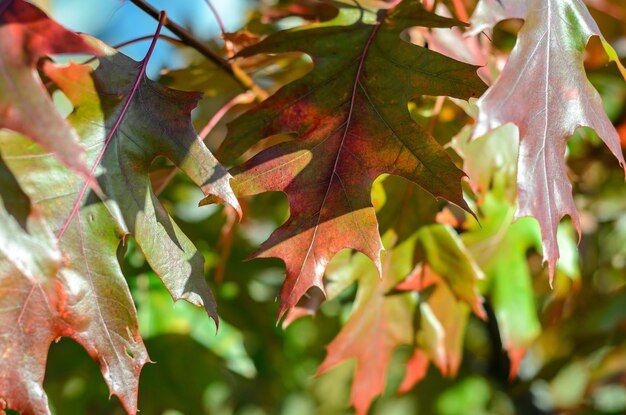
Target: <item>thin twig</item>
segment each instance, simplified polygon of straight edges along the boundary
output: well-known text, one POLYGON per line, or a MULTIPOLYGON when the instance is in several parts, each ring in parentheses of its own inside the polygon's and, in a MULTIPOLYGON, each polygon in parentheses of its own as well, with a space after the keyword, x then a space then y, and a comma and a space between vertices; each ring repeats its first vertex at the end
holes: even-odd
POLYGON ((428 133, 432 135, 442 109, 444 104, 445 98, 444 96, 438 96, 436 99, 435 106, 434 104, 433 112, 429 121, 427 128, 428 133))
POLYGON ((216 20, 220 29, 224 42, 227 55, 229 59, 234 56, 234 52, 232 43, 227 39, 226 34, 225 26, 216 8, 213 4, 211 0, 205 0, 205 2, 210 9, 216 20))
MULTIPOLYGON (((153 190, 155 195, 158 197, 176 175, 178 172, 178 168, 175 166, 170 166, 167 174, 156 186, 153 190)), ((155 184, 154 180, 153 182, 153 186, 155 184)))
POLYGON ((270 95, 262 88, 235 62, 231 59, 235 56, 233 44, 228 39, 223 21, 217 10, 211 0, 204 0, 210 9, 216 20, 220 29, 225 46, 225 49, 233 72, 240 82, 253 92, 257 101, 263 101, 270 95))
POLYGON ((232 250, 234 239, 236 226, 238 222, 238 218, 237 211, 233 208, 227 205, 226 205, 224 210, 226 217, 226 222, 222 228, 220 236, 220 246, 221 244, 220 260, 215 270, 215 279, 216 283, 221 284, 224 280, 226 266, 232 250))
MULTIPOLYGON (((128 40, 124 42, 114 45, 113 48, 118 49, 137 43, 144 41, 151 40, 153 39, 154 35, 147 35, 144 36, 128 40)), ((185 45, 182 41, 178 39, 164 34, 160 34, 158 38, 178 46, 185 45)))
POLYGON ((251 91, 246 92, 238 95, 229 100, 225 105, 216 112, 204 128, 200 131, 199 136, 203 141, 229 110, 236 105, 244 103, 249 103, 253 101, 254 97, 251 91))
MULTIPOLYGON (((127 41, 111 46, 115 49, 118 49, 137 43, 144 41, 151 40, 154 38, 154 35, 147 35, 140 37, 131 39, 127 41)), ((178 39, 164 34, 159 34, 159 39, 162 39, 176 45, 184 45, 184 43, 178 39)), ((81 64, 88 64, 92 62, 98 58, 98 56, 93 56, 81 64)), ((45 85, 48 87, 48 84, 45 85)))
MULTIPOLYGON (((192 47, 221 68, 230 74, 234 75, 231 67, 227 60, 226 60, 214 52, 203 43, 182 27, 168 18, 165 24, 165 26, 177 36, 186 44, 192 47)), ((143 0, 132 0, 130 1, 157 21, 159 18, 159 11, 143 0)))
MULTIPOLYGON (((202 42, 181 26, 168 19, 165 24, 167 28, 180 38, 183 43, 193 48, 214 63, 228 74, 245 89, 249 89, 253 91, 257 102, 260 102, 267 98, 268 94, 257 86, 246 73, 242 70, 210 49, 202 42)), ((131 2, 156 20, 159 18, 159 11, 143 0, 131 0, 131 2)))
POLYGON ((211 10, 213 14, 217 21, 219 27, 222 34, 223 36, 226 33, 225 26, 222 19, 217 10, 213 4, 211 0, 205 0, 205 2, 211 10))

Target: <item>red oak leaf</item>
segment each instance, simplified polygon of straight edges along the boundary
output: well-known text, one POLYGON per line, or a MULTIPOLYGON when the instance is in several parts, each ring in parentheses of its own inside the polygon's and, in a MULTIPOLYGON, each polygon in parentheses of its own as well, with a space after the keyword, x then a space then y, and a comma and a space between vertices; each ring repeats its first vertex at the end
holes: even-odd
MULTIPOLYGON (((353 311, 348 321, 339 334, 327 347, 327 356, 318 370, 318 374, 323 373, 347 359, 356 358, 356 368, 352 384, 351 401, 355 408, 357 414, 365 414, 374 398, 382 393, 385 386, 387 368, 393 352, 399 345, 412 343, 413 334, 413 323, 414 303, 409 295, 386 295, 398 280, 397 261, 407 262, 411 260, 406 249, 396 249, 388 252, 384 261, 383 282, 378 279, 372 266, 361 256, 354 258, 348 266, 352 268, 353 274, 359 276, 359 287, 353 311)), ((409 241, 403 245, 410 250, 413 243, 409 241)))
POLYGON ((462 23, 426 12, 418 2, 405 1, 384 12, 374 21, 360 9, 343 8, 334 23, 277 33, 241 53, 246 56, 262 53, 301 51, 312 56, 315 68, 304 77, 284 87, 267 100, 229 125, 229 134, 217 155, 224 162, 231 162, 248 148, 263 138, 280 133, 298 132, 298 139, 271 147, 233 170, 235 192, 242 196, 277 190, 287 193, 292 215, 260 248, 257 257, 279 257, 286 263, 287 276, 281 291, 280 315, 293 306, 310 287, 315 286, 324 291, 322 277, 329 261, 340 249, 351 248, 363 252, 380 268, 381 243, 370 197, 371 182, 384 172, 399 175, 415 182, 432 194, 466 208, 459 183, 463 175, 435 139, 411 119, 407 106, 409 100, 419 95, 448 95, 466 99, 480 94, 485 87, 476 74, 477 68, 400 40, 402 31, 410 26, 448 27, 462 23))
MULTIPOLYGON (((61 336, 71 336, 98 362, 111 393, 117 395, 129 414, 136 414, 139 374, 148 357, 138 332, 136 311, 118 260, 119 248, 129 236, 133 237, 151 267, 164 283, 174 299, 183 299, 202 307, 217 323, 216 304, 204 278, 204 258, 172 219, 152 191, 149 175, 150 165, 157 156, 167 157, 206 193, 216 194, 239 210, 239 206, 228 184, 229 176, 199 138, 191 123, 191 113, 201 94, 168 89, 148 79, 144 73, 147 61, 156 41, 156 35, 146 58, 138 63, 102 44, 96 43, 101 52, 97 70, 85 64, 59 67, 47 61, 43 68, 76 107, 68 119, 78 132, 92 168, 90 175, 97 177, 101 194, 88 193, 88 180, 77 177, 41 148, 27 143, 18 133, 0 133, 2 156, 37 210, 56 235, 52 240, 64 256, 63 266, 25 275, 9 250, 1 253, 9 259, 0 264, 2 288, 16 295, 0 295, 0 328, 11 333, 0 346, 0 356, 10 356, 0 363, 11 371, 1 371, 0 395, 10 407, 38 414, 49 413, 41 386, 49 343, 61 336)), ((46 247, 49 239, 39 236, 35 240, 46 247)), ((38 264, 43 261, 35 257, 30 259, 38 264)), ((12 238, 0 236, 0 241, 12 238)))
MULTIPOLYGON (((559 254, 556 235, 558 222, 568 214, 579 230, 579 219, 572 195, 564 160, 567 139, 581 126, 593 128, 604 141, 623 167, 624 161, 616 131, 605 113, 600 96, 587 79, 583 64, 583 53, 590 36, 599 36, 610 59, 618 62, 615 52, 607 43, 581 0, 564 0, 558 1, 530 0, 526 21, 518 36, 518 41, 501 75, 491 88, 477 101, 480 112, 474 136, 478 137, 503 124, 514 123, 520 129, 520 149, 518 161, 518 187, 519 207, 515 217, 534 216, 541 226, 544 261, 548 262, 551 281, 559 254)), ((620 64, 622 74, 626 72, 620 64)))
POLYGON ((52 153, 71 169, 86 176, 88 171, 85 162, 84 150, 79 144, 79 136, 56 109, 37 72, 36 65, 40 58, 53 54, 83 53, 88 54, 97 53, 80 36, 67 30, 49 18, 38 8, 22 0, 6 0, 0 4, 0 128, 7 128, 24 134, 52 153))

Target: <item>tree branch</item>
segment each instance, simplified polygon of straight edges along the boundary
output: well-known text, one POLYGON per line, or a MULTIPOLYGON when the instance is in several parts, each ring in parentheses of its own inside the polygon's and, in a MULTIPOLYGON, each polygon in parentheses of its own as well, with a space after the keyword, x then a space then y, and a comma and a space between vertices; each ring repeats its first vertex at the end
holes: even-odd
MULTIPOLYGON (((208 59, 233 76, 235 75, 228 61, 217 54, 181 26, 169 19, 165 22, 165 25, 168 29, 177 36, 187 45, 195 49, 208 59)), ((159 11, 143 0, 131 0, 131 2, 156 20, 159 18, 159 11)))
MULTIPOLYGON (((267 98, 267 93, 259 88, 246 73, 213 51, 184 28, 171 20, 167 19, 165 26, 173 33, 180 38, 183 43, 193 48, 215 64, 227 73, 246 90, 251 89, 255 95, 255 101, 260 102, 267 98)), ((159 11, 153 7, 144 0, 129 0, 134 4, 153 18, 159 20, 159 11)))

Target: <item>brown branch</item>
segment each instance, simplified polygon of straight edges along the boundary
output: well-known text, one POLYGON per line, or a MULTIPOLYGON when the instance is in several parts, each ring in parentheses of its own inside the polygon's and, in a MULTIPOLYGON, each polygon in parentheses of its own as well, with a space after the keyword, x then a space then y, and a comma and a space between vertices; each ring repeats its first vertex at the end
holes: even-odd
MULTIPOLYGON (((214 63, 228 74, 239 84, 245 89, 249 89, 253 91, 257 102, 262 102, 268 95, 256 85, 247 74, 213 51, 202 42, 181 26, 167 18, 165 26, 173 33, 180 38, 183 43, 193 48, 214 63)), ((158 21, 159 15, 159 11, 153 7, 144 0, 129 0, 139 8, 158 21)))
MULTIPOLYGON (((204 56, 229 73, 234 76, 232 69, 228 61, 217 54, 181 26, 174 22, 168 18, 164 26, 177 36, 187 45, 194 48, 204 56)), ((156 20, 159 18, 159 11, 143 0, 131 0, 131 2, 156 20)))

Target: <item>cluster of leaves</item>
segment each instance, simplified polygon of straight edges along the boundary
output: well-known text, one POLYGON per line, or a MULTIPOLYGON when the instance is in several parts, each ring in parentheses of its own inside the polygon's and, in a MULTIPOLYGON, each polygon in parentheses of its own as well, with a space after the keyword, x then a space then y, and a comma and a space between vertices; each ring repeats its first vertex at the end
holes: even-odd
MULTIPOLYGON (((385 391, 386 374, 397 348, 407 348, 406 369, 395 386, 408 393, 435 366, 443 376, 457 376, 462 366, 468 327, 475 322, 491 327, 508 357, 507 376, 531 378, 564 355, 550 343, 554 336, 579 336, 573 329, 585 302, 595 298, 580 289, 589 273, 604 283, 607 307, 618 307, 626 280, 619 270, 623 232, 611 233, 616 252, 593 251, 618 272, 598 274, 593 263, 579 265, 576 242, 601 241, 603 234, 579 218, 565 161, 568 142, 580 127, 607 146, 622 168, 609 170, 623 191, 623 159, 619 135, 611 120, 624 115, 622 96, 612 115, 587 77, 583 59, 586 52, 612 60, 613 79, 626 76, 617 54, 604 37, 582 0, 479 0, 469 24, 451 16, 447 5, 416 1, 285 1, 252 17, 246 31, 223 35, 228 61, 202 62, 165 74, 159 83, 146 78, 146 68, 167 17, 162 13, 145 59, 138 63, 93 37, 68 31, 25 0, 0 1, 0 317, 0 407, 38 415, 51 412, 43 385, 49 345, 63 337, 73 337, 98 363, 111 395, 116 395, 128 413, 136 414, 140 372, 149 359, 139 323, 177 326, 170 315, 150 317, 148 311, 162 289, 143 277, 158 276, 170 296, 204 308, 217 325, 217 306, 206 279, 207 269, 215 282, 245 280, 233 263, 257 241, 262 243, 249 258, 279 258, 286 269, 277 312, 283 327, 295 325, 308 315, 323 315, 325 305, 348 303, 349 313, 316 372, 325 373, 345 360, 356 359, 350 399, 358 414, 365 414, 376 397, 385 391), (224 218, 214 238, 200 234, 157 196, 170 183, 200 188, 199 205, 226 204, 214 214, 224 218), (497 36, 513 35, 495 25, 508 18, 524 20, 511 53, 500 50, 497 36), (95 56, 84 63, 59 64, 48 57, 62 53, 95 56), (263 199, 269 191, 286 194, 289 213, 285 220, 276 200, 263 199), (279 31, 285 19, 297 17, 307 24, 279 31), (260 223, 281 225, 263 241, 260 223), (54 97, 66 96, 69 116, 64 116, 54 97), (593 36, 599 38, 594 50, 587 46, 593 36), (230 120, 223 140, 223 120, 230 120), (127 265, 139 256, 141 265, 127 265)), ((599 354, 593 349, 581 356, 572 370, 607 366, 583 385, 580 400, 625 373, 621 335, 599 354)), ((578 194, 586 215, 612 226, 622 218, 613 210, 593 204, 598 182, 586 183, 583 164, 589 158, 580 131, 569 147, 571 169, 580 169, 578 194)), ((239 300, 223 295, 225 331, 261 330, 233 311, 239 300)), ((622 323, 620 312, 616 316, 599 331, 612 331, 622 323)), ((256 321, 258 311, 245 306, 245 319, 256 321)), ((553 399, 548 405, 565 407, 579 403, 553 399)), ((463 2, 453 2, 458 19, 465 14, 463 2)), ((234 371, 251 374, 255 369, 239 365, 234 371)))

